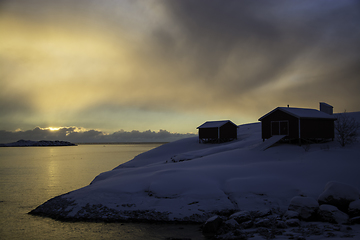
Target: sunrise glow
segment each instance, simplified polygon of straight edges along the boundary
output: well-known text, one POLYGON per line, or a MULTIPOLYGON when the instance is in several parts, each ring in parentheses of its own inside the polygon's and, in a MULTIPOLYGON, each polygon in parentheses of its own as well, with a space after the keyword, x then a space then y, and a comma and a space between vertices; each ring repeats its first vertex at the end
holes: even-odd
POLYGON ((57 131, 61 128, 59 127, 49 127, 48 129, 51 131, 57 131))
POLYGON ((230 1, 225 4, 221 1, 168 1, 162 0, 140 1, 125 0, 121 1, 70 1, 40 0, 29 1, 15 0, 4 0, 0 9, 0 65, 0 129, 14 132, 18 129, 25 131, 39 127, 56 126, 74 126, 68 131, 63 131, 58 127, 47 128, 53 135, 72 132, 79 128, 109 134, 123 130, 127 132, 165 129, 171 133, 187 134, 196 131, 196 127, 208 120, 230 119, 237 124, 256 122, 259 117, 276 107, 289 105, 293 107, 317 108, 320 100, 334 106, 334 112, 357 111, 360 107, 360 85, 358 68, 360 47, 359 16, 357 5, 352 1, 330 1, 329 5, 318 1, 262 1, 258 4, 247 1, 230 1))

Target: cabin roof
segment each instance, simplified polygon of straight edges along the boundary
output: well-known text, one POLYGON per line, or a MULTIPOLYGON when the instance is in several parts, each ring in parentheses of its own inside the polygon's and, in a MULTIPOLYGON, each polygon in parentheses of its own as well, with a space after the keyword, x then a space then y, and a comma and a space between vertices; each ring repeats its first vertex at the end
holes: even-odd
POLYGON ((229 122, 236 126, 236 127, 238 126, 229 120, 224 120, 222 121, 208 121, 204 123, 198 127, 197 128, 197 129, 202 128, 217 128, 222 126, 229 122))
POLYGON ((337 118, 334 116, 321 111, 315 109, 303 108, 298 108, 282 107, 278 107, 261 117, 259 120, 260 121, 264 118, 271 114, 277 110, 283 111, 284 112, 297 118, 309 118, 328 119, 332 119, 336 120, 337 118))

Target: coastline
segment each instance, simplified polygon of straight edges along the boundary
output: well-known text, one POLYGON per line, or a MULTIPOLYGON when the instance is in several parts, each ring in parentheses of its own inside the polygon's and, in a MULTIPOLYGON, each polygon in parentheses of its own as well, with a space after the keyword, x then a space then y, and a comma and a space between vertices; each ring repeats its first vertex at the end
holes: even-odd
POLYGON ((45 140, 36 141, 28 140, 19 140, 16 142, 10 143, 0 144, 0 147, 36 147, 61 146, 77 146, 76 144, 66 141, 61 141, 57 140, 53 141, 45 140))

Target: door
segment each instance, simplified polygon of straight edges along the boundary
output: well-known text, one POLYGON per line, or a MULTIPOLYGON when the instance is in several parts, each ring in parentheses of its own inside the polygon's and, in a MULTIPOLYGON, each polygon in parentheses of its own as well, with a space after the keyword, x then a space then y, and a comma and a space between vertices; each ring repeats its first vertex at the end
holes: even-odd
POLYGON ((282 121, 279 123, 280 127, 279 125, 280 134, 278 135, 288 135, 288 121, 282 121))
POLYGON ((288 125, 288 121, 272 121, 271 124, 271 135, 288 135, 288 129, 289 131, 288 125))

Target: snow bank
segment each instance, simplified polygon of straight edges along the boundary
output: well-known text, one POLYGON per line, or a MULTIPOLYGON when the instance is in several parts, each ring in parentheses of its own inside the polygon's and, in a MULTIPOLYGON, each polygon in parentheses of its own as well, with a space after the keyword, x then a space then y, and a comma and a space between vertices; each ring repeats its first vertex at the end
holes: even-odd
POLYGON ((360 144, 356 143, 342 148, 336 141, 320 144, 315 144, 305 151, 301 146, 286 144, 280 144, 263 151, 256 150, 258 145, 262 143, 260 123, 241 125, 238 130, 238 140, 221 144, 199 144, 198 138, 189 138, 166 144, 142 154, 110 171, 102 173, 94 179, 90 185, 51 200, 35 209, 32 213, 66 219, 126 220, 130 219, 145 220, 178 221, 191 221, 204 222, 216 212, 248 210, 247 211, 266 211, 270 210, 285 211, 293 197, 299 196, 317 198, 322 192, 327 182, 334 181, 360 187, 360 176, 358 172, 360 165, 360 144))

